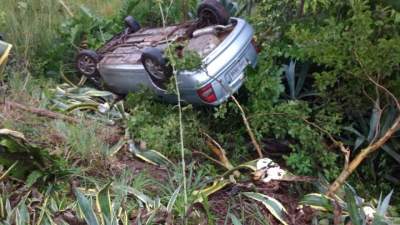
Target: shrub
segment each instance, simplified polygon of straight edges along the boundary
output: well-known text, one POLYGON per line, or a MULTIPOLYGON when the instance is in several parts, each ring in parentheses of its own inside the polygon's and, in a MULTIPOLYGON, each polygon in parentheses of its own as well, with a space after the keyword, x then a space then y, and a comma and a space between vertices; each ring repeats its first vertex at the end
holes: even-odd
MULTIPOLYGON (((375 80, 395 93, 396 97, 400 94, 397 88, 399 70, 398 63, 400 59, 399 13, 389 1, 383 2, 362 1, 356 0, 347 2, 326 0, 304 1, 304 5, 291 1, 264 0, 257 5, 258 12, 253 20, 258 32, 257 40, 263 43, 264 52, 260 57, 260 64, 257 72, 249 76, 247 87, 253 94, 247 107, 255 117, 252 122, 260 136, 281 139, 289 139, 292 150, 285 158, 290 167, 303 174, 315 174, 320 171, 329 178, 333 178, 341 166, 340 152, 336 150, 329 139, 329 134, 338 139, 343 138, 343 128, 352 124, 355 118, 361 118, 369 122, 370 113, 375 106, 370 101, 379 102, 381 106, 394 104, 389 99, 381 96, 369 79, 375 80), (301 76, 291 76, 294 80, 291 85, 288 74, 291 60, 301 64, 310 64, 303 87, 314 94, 299 99, 294 97, 291 91, 294 82, 300 82, 301 76), (281 64, 289 64, 284 71, 281 64), (311 168, 320 168, 320 170, 311 170, 311 168)), ((378 163, 378 157, 371 161, 375 168, 389 168, 388 163, 378 163)), ((390 108, 379 107, 384 114, 390 108)), ((381 178, 377 178, 376 182, 380 183, 381 178)), ((353 137, 353 144, 357 137, 353 137)), ((374 121, 380 123, 380 119, 374 121)))

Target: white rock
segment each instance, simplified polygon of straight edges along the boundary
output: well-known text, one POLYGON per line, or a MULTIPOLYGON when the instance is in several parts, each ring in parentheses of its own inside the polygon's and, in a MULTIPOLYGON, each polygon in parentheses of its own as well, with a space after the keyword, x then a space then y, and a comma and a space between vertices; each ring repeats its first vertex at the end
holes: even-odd
POLYGON ((277 180, 282 179, 284 175, 286 172, 278 166, 277 167, 273 167, 268 169, 266 173, 266 177, 263 179, 261 180, 264 182, 268 182, 272 180, 277 180))
POLYGON ((263 159, 258 160, 256 166, 257 170, 266 169, 272 166, 269 165, 273 162, 272 160, 267 158, 263 158, 263 159))
POLYGON ((107 102, 103 104, 99 104, 98 107, 99 112, 104 114, 105 113, 109 111, 110 110, 110 106, 107 102))

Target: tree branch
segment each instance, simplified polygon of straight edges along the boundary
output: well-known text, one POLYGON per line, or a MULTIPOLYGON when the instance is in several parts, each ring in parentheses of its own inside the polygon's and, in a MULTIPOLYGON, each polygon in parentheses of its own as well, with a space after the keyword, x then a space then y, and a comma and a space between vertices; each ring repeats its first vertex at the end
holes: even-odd
POLYGON ((393 135, 399 128, 400 130, 400 116, 398 116, 395 121, 391 128, 379 139, 376 142, 361 150, 356 156, 350 163, 347 168, 345 168, 337 178, 331 185, 328 190, 327 196, 328 195, 333 195, 344 183, 347 179, 362 162, 365 158, 366 158, 372 153, 376 151, 382 147, 393 135))
POLYGON ((30 106, 23 105, 19 103, 5 100, 3 103, 0 102, 0 105, 4 105, 6 107, 14 108, 32 113, 42 117, 45 117, 53 119, 58 119, 66 121, 72 123, 79 123, 79 120, 75 119, 76 118, 71 117, 58 113, 54 112, 44 109, 35 108, 30 106))
POLYGON ((263 155, 262 150, 256 139, 254 134, 251 128, 245 113, 244 110, 236 98, 235 98, 233 94, 231 97, 232 99, 236 104, 241 112, 241 115, 246 128, 249 135, 253 144, 256 149, 257 152, 259 156, 259 158, 263 158, 263 155))

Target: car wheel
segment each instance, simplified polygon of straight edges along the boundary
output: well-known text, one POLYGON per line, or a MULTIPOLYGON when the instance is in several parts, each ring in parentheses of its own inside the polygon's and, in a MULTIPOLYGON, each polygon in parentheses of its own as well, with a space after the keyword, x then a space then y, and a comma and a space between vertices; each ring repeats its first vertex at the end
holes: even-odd
POLYGON ((88 79, 98 88, 102 89, 104 85, 102 80, 97 70, 97 65, 100 60, 100 58, 98 54, 94 51, 90 50, 83 50, 78 53, 78 55, 76 58, 76 67, 79 73, 83 75, 80 79, 78 85, 81 85, 81 81, 82 82, 87 79, 82 80, 84 76, 85 77, 88 79))
POLYGON ((127 16, 124 20, 126 27, 129 28, 129 33, 134 33, 141 29, 141 27, 139 23, 131 16, 127 16))
POLYGON ((4 38, 2 33, 0 33, 0 41, 4 41, 4 38))
POLYGON ((225 25, 229 23, 229 19, 230 17, 228 12, 227 12, 222 4, 216 0, 204 0, 199 6, 197 10, 197 15, 200 21, 200 22, 203 26, 218 25, 225 25))
POLYGON ((78 53, 77 59, 76 57, 76 65, 77 69, 81 74, 86 76, 87 77, 92 77, 96 75, 97 73, 97 65, 99 61, 99 57, 97 53, 95 51, 89 50, 83 50, 78 53))
POLYGON ((172 74, 172 69, 170 65, 168 65, 166 60, 163 55, 163 53, 160 49, 156 48, 148 48, 143 51, 141 58, 141 61, 145 69, 154 83, 161 89, 165 89, 167 83, 172 74))

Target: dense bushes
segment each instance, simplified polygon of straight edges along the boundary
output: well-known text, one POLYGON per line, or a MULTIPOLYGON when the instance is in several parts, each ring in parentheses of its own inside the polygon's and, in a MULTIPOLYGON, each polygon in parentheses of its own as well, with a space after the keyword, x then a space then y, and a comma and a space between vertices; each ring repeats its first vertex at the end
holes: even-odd
MULTIPOLYGON (((247 86, 252 94, 248 107, 252 114, 256 115, 252 122, 261 137, 274 137, 278 139, 288 139, 293 150, 286 158, 288 165, 299 173, 316 175, 320 171, 328 178, 333 178, 342 166, 341 153, 332 143, 330 136, 343 141, 350 146, 355 146, 353 156, 359 147, 369 143, 384 132, 384 123, 390 121, 389 117, 393 118, 393 103, 382 91, 378 90, 370 80, 376 81, 386 87, 398 96, 398 83, 400 52, 400 28, 399 13, 391 5, 376 1, 306 1, 304 5, 291 1, 263 0, 257 6, 257 16, 253 19, 258 31, 258 39, 263 42, 264 52, 261 56, 259 68, 256 73, 249 75, 247 86), (305 76, 303 71, 293 68, 294 62, 309 68, 305 76), (291 93, 296 83, 296 93, 307 92, 303 97, 298 98, 291 93), (362 135, 358 131, 362 128, 368 134, 362 135), (287 76, 293 72, 297 76, 287 76), (288 64, 285 70, 282 64, 288 64), (294 82, 291 77, 295 77, 294 82)), ((372 183, 381 184, 388 181, 398 183, 399 179, 394 172, 399 166, 398 148, 390 149, 391 154, 377 153, 370 159, 360 171, 359 177, 367 179, 372 183)), ((397 137, 391 141, 397 143, 397 137)))

